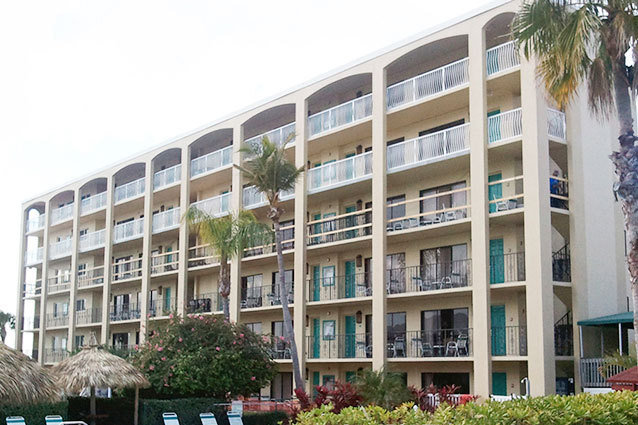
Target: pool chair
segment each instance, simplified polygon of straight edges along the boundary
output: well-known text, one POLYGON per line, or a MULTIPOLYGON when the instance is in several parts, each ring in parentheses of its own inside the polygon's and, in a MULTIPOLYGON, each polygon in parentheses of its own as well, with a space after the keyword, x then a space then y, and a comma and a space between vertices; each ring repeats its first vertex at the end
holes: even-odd
POLYGON ((202 425, 217 425, 217 422, 215 417, 213 413, 207 412, 205 413, 201 413, 200 415, 200 419, 202 423, 202 425))
POLYGON ((11 417, 6 417, 6 424, 9 425, 25 425, 25 421, 23 417, 19 416, 9 416, 11 417))
POLYGON ((57 415, 49 415, 45 417, 45 421, 46 425, 59 425, 63 424, 63 419, 61 416, 57 415))
POLYGON ((241 414, 237 412, 232 412, 232 411, 227 414, 229 422, 229 425, 243 425, 243 420, 242 422, 241 414))
POLYGON ((168 413, 163 413, 163 415, 164 425, 180 425, 176 413, 170 412, 166 412, 168 413))

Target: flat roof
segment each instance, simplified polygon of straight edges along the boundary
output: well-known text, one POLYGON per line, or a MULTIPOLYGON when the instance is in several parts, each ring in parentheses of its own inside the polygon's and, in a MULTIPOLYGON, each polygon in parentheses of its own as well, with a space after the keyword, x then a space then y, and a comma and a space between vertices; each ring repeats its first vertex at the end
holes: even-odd
POLYGON ((633 314, 632 310, 627 312, 619 313, 590 319, 582 320, 576 323, 580 326, 595 326, 616 325, 626 323, 633 323, 633 314))

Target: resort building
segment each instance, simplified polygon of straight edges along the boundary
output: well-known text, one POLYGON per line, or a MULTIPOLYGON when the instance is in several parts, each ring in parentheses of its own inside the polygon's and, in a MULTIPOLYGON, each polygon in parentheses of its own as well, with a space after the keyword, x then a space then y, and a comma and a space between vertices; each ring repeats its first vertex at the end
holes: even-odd
MULTIPOLYGON (((632 332, 625 327, 578 327, 577 322, 628 311, 622 213, 612 194, 613 172, 609 159, 618 126, 593 119, 582 96, 563 112, 555 107, 537 82, 534 60, 525 60, 511 40, 510 25, 520 1, 501 1, 417 36, 167 144, 32 199, 23 204, 17 332, 18 349, 33 339, 32 356, 45 365, 53 364, 84 343, 94 330, 102 343, 125 350, 143 341, 147 330, 176 313, 222 314, 217 292, 218 258, 180 219, 190 205, 219 216, 244 208, 267 223, 265 200, 255 189, 244 184, 239 169, 241 144, 257 142, 265 135, 277 143, 295 134, 287 149, 291 160, 307 169, 292 192, 283 194, 285 276, 295 289, 286 295, 278 288, 276 256, 272 245, 253 247, 232 264, 231 317, 264 334, 283 335, 281 298, 291 301, 295 333, 307 387, 351 379, 359 369, 384 367, 404 373, 408 384, 418 386, 456 384, 465 392, 479 395, 525 393, 527 381, 532 395, 581 390, 581 365, 592 367, 603 352, 620 345, 626 352, 632 332)), ((290 398, 292 385, 290 350, 282 340, 272 346, 281 374, 262 395, 274 398, 290 398)))

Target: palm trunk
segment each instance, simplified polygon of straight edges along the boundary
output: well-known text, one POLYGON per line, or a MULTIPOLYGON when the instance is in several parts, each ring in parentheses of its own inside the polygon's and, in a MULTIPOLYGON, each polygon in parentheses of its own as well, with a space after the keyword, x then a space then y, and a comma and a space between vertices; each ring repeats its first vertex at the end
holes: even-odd
POLYGON ((218 284, 218 291, 220 295, 222 302, 223 313, 226 320, 230 320, 229 302, 230 286, 230 273, 229 268, 228 259, 226 255, 222 255, 220 258, 220 272, 218 284))
POLYGON ((91 420, 90 418, 91 425, 96 425, 96 398, 95 387, 91 385, 90 392, 90 414, 91 420))
POLYGON ((296 389, 304 390, 305 384, 301 373, 292 320, 288 306, 288 298, 289 290, 287 282, 285 282, 285 276, 283 260, 283 251, 281 242, 281 238, 279 218, 279 214, 273 214, 271 218, 272 219, 275 233, 275 241, 277 256, 280 290, 284 324, 285 336, 290 345, 291 357, 296 389))

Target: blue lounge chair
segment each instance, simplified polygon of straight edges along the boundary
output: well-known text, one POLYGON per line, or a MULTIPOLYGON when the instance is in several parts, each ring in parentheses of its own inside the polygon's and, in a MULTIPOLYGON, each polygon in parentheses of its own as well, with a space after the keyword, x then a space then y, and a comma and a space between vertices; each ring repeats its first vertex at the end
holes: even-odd
POLYGON ((229 422, 230 425, 243 425, 243 420, 242 422, 241 414, 237 412, 232 412, 232 411, 227 414, 229 422))
POLYGON ((166 412, 168 413, 163 413, 163 415, 164 425, 180 425, 179 422, 178 418, 176 414, 172 412, 166 412))
POLYGON ((45 417, 45 421, 46 425, 58 425, 63 424, 63 419, 61 416, 57 415, 49 415, 45 417))
POLYGON ((20 416, 9 416, 11 417, 6 417, 6 424, 9 425, 26 425, 25 422, 24 418, 20 416))
POLYGON ((202 423, 202 425, 218 425, 215 417, 213 413, 207 412, 205 413, 201 413, 200 415, 200 419, 202 423))

